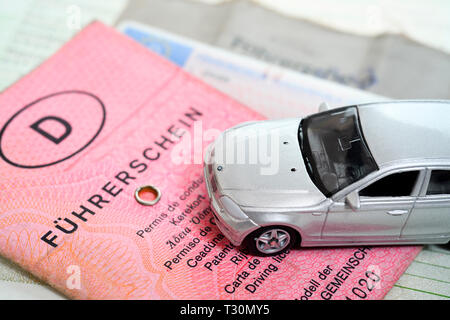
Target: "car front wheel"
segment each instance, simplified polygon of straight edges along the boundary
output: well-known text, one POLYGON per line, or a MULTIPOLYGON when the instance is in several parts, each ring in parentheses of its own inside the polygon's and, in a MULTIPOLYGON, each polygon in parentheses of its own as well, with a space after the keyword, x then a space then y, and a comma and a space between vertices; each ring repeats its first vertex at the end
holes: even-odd
POLYGON ((260 255, 267 256, 278 254, 286 250, 292 246, 295 242, 296 235, 293 231, 287 228, 278 226, 271 227, 266 227, 258 230, 250 236, 249 243, 251 250, 260 255))

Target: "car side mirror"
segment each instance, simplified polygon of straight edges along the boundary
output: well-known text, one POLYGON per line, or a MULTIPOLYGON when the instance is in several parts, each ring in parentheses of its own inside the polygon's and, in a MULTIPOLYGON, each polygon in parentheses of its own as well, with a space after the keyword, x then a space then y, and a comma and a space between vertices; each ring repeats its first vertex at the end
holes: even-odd
POLYGON ((356 210, 360 208, 360 200, 358 191, 353 191, 346 196, 345 200, 345 204, 349 206, 351 209, 356 210))

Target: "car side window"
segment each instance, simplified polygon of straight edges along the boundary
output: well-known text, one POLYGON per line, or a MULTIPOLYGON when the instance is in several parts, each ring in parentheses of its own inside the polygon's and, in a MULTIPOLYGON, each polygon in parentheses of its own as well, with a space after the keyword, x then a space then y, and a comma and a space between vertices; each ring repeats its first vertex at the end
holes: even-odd
POLYGON ((412 194, 413 190, 418 178, 420 171, 405 171, 407 172, 402 172, 391 174, 378 180, 360 191, 358 195, 365 197, 396 197, 409 196, 412 194))
POLYGON ((428 183, 427 195, 433 195, 450 194, 450 170, 433 170, 431 174, 429 184, 428 183))

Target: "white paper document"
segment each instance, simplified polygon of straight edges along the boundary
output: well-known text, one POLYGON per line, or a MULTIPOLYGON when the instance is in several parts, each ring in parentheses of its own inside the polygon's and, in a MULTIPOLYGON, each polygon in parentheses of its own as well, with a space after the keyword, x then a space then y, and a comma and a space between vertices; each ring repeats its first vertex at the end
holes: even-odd
POLYGON ((52 54, 82 28, 93 20, 99 20, 111 26, 127 4, 129 0, 98 0, 94 1, 86 0, 14 0, 10 1, 0 1, 0 92, 32 70, 52 54))

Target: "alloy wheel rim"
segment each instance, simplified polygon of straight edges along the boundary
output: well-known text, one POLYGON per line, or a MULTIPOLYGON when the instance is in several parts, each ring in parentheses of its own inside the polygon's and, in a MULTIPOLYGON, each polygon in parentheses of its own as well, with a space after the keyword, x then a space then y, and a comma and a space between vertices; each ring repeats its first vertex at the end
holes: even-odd
POLYGON ((281 251, 287 247, 290 241, 290 235, 286 230, 274 228, 266 231, 262 233, 259 237, 255 238, 257 250, 265 254, 272 254, 281 251))

